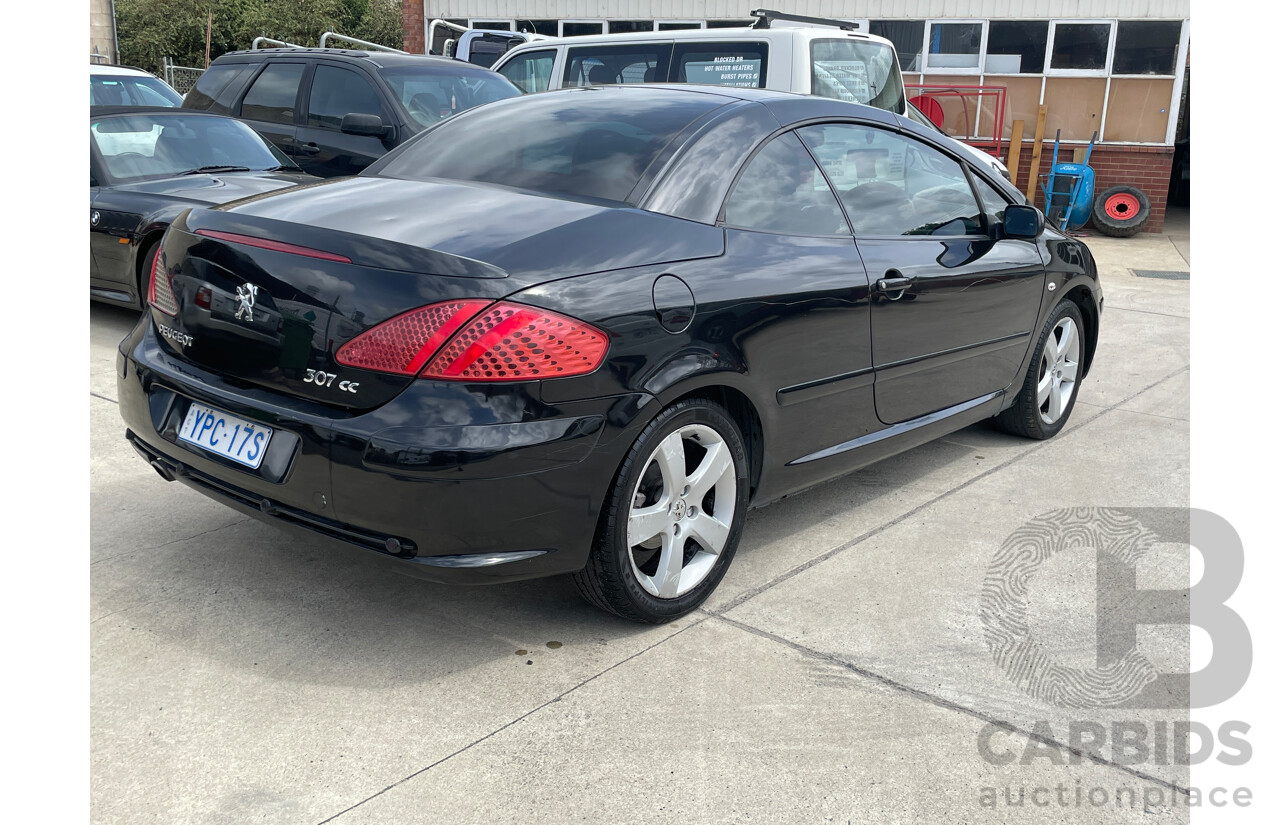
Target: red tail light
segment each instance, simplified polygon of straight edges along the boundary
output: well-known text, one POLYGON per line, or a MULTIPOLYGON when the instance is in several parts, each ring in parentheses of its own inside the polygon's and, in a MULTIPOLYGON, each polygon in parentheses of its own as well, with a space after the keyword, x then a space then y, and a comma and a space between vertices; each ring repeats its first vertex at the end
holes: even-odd
POLYGON ((148 289, 148 300, 149 304, 167 315, 176 316, 178 309, 172 286, 171 280, 163 261, 164 257, 163 252, 158 251, 153 260, 148 289))
POLYGON ((370 329, 343 345, 334 358, 341 364, 368 370, 414 376, 418 374, 431 356, 467 321, 490 303, 486 300, 474 299, 439 303, 419 308, 392 318, 370 329))
POLYGON ((580 321, 555 313, 514 303, 500 302, 483 313, 469 324, 434 358, 423 373, 423 377, 475 381, 498 381, 531 380, 579 375, 591 372, 601 364, 608 347, 608 338, 604 333, 580 321))
POLYGON ((340 348, 335 359, 341 364, 370 370, 448 380, 479 381, 511 381, 566 377, 591 372, 601 364, 608 349, 608 335, 582 322, 553 312, 508 302, 490 303, 483 300, 461 300, 430 305, 399 315, 363 333, 340 348))

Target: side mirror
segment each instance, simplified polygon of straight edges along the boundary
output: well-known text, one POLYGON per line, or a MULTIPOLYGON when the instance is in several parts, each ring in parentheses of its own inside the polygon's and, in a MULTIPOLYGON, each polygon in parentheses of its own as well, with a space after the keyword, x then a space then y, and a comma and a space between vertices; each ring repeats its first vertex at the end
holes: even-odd
POLYGON ((1005 237, 1023 239, 1034 239, 1038 237, 1044 228, 1044 219, 1042 213, 1034 207, 1026 205, 1011 205, 1005 208, 1003 225, 1005 237))
POLYGON ((348 113, 341 119, 340 131, 345 134, 360 136, 368 136, 381 138, 389 134, 390 130, 378 115, 359 113, 348 113))

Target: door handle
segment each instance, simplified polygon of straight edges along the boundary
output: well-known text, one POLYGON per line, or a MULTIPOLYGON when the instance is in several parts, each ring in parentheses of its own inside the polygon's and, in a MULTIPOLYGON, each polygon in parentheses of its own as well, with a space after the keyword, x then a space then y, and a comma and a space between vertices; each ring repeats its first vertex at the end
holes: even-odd
POLYGON ((914 278, 905 277, 882 278, 877 282, 878 289, 882 292, 897 292, 902 291, 910 287, 914 282, 914 278))
POLYGON ((307 155, 316 155, 320 153, 321 149, 314 141, 313 143, 303 144, 297 144, 295 147, 298 154, 307 155))

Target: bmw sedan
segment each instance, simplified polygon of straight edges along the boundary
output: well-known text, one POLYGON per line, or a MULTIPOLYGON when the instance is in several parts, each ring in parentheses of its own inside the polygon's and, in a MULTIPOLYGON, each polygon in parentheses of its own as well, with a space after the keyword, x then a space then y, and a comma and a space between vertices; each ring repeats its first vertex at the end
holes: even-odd
POLYGON ((163 234, 174 217, 194 205, 213 205, 314 181, 247 126, 230 118, 169 108, 108 106, 91 108, 90 199, 90 299, 136 308, 143 307, 148 277, 163 234))
POLYGON ((119 350, 120 408, 131 444, 162 475, 271 522, 367 548, 433 581, 480 583, 571 573, 586 599, 629 620, 663 623, 692 611, 719 584, 734 555, 748 510, 988 418, 1022 437, 1049 438, 1066 424, 1095 350, 1103 299, 1088 247, 1048 227, 1005 180, 906 118, 858 104, 760 90, 659 86, 591 87, 501 101, 454 116, 379 160, 360 176, 186 212, 168 230, 150 274, 151 306, 119 350))

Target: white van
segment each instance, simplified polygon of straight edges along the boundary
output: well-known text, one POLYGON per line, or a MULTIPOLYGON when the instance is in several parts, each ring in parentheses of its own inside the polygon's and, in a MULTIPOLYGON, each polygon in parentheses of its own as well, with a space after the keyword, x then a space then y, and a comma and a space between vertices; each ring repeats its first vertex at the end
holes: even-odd
MULTIPOLYGON (((808 94, 866 104, 915 119, 920 116, 910 111, 894 46, 889 40, 858 31, 857 23, 755 10, 756 24, 743 28, 696 29, 551 38, 515 45, 491 66, 526 93, 593 85, 675 82, 762 88, 808 94)), ((1004 163, 981 150, 957 140, 962 151, 1008 178, 1004 163)))
POLYGON ((905 114, 905 94, 896 53, 890 40, 857 31, 857 24, 760 11, 755 26, 744 28, 698 29, 550 38, 515 46, 491 66, 527 93, 589 85, 655 82, 685 82, 740 87, 755 87, 817 95, 872 105, 899 114, 905 114))

